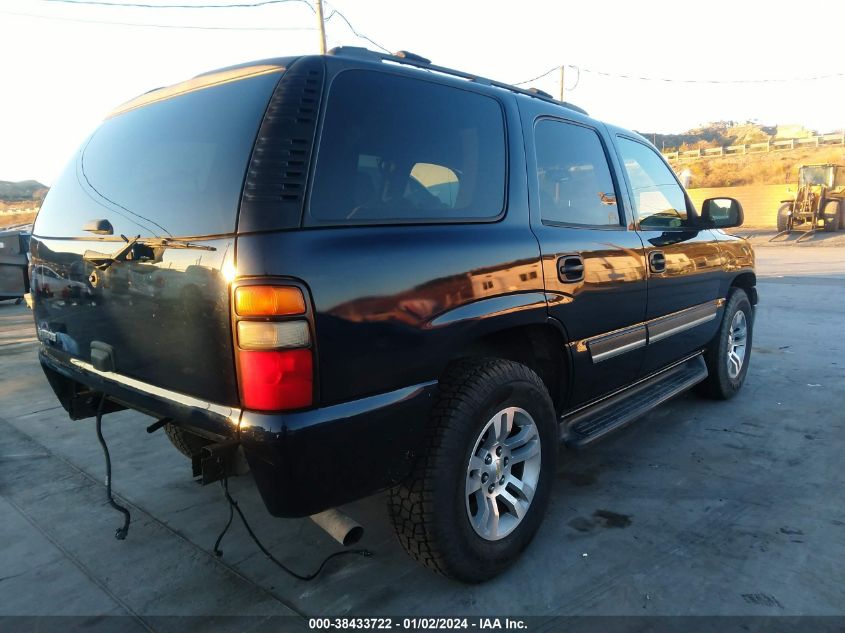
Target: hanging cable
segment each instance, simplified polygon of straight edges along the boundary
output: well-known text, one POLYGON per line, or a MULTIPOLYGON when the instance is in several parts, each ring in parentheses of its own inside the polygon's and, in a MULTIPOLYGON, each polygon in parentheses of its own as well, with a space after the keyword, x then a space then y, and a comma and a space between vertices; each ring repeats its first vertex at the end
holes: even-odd
POLYGON ((117 503, 112 496, 112 475, 110 455, 108 448, 103 436, 101 427, 102 419, 102 413, 106 397, 103 392, 96 413, 96 430, 97 436, 105 457, 106 469, 106 493, 109 504, 124 515, 124 523, 122 527, 116 529, 115 538, 119 540, 124 540, 127 536, 131 518, 129 510, 117 503))
POLYGON ((219 26, 182 25, 115 21, 105 20, 82 19, 60 16, 50 16, 0 10, 0 14, 73 23, 110 25, 147 28, 201 30, 224 31, 315 31, 316 27, 241 27, 219 26))
POLYGON ((42 2, 76 5, 87 5, 108 7, 166 9, 217 9, 240 8, 254 8, 268 5, 281 4, 293 2, 305 4, 313 11, 315 10, 312 4, 307 0, 259 0, 254 2, 215 4, 155 4, 132 2, 111 2, 103 0, 38 0, 42 2))
MULTIPOLYGON (((354 35, 359 38, 367 41, 389 55, 393 52, 383 46, 369 37, 355 29, 347 17, 339 10, 336 7, 332 7, 332 11, 326 21, 336 14, 343 20, 354 35)), ((329 5, 328 1, 323 4, 329 5)))
POLYGON ((566 88, 567 91, 573 91, 576 89, 580 82, 581 70, 576 65, 574 68, 577 72, 576 76, 576 80, 572 87, 570 88, 566 88))
POLYGON ((224 475, 221 481, 224 496, 229 505, 229 519, 216 540, 213 551, 219 558, 223 552, 218 548, 233 521, 233 512, 236 512, 250 537, 260 550, 269 560, 288 574, 302 581, 310 581, 318 577, 328 562, 337 557, 348 555, 357 555, 367 557, 371 557, 373 553, 365 549, 342 550, 327 556, 312 574, 301 574, 292 570, 276 558, 257 537, 238 504, 230 494, 228 484, 228 476, 224 475))
MULTIPOLYGON (((773 78, 724 80, 712 79, 687 79, 639 76, 608 72, 572 65, 566 65, 565 67, 577 71, 579 79, 582 72, 609 78, 630 80, 672 83, 697 84, 724 84, 728 85, 747 84, 782 83, 822 80, 845 77, 845 72, 832 73, 802 77, 782 78, 773 78)), ((543 78, 560 69, 562 65, 556 65, 547 71, 533 78, 513 84, 517 86, 536 81, 543 78)), ((577 80, 575 86, 567 90, 573 90, 578 84, 577 80)))
POLYGON ((517 86, 528 84, 543 78, 560 69, 560 65, 556 65, 547 71, 533 78, 512 84, 512 85, 517 86))

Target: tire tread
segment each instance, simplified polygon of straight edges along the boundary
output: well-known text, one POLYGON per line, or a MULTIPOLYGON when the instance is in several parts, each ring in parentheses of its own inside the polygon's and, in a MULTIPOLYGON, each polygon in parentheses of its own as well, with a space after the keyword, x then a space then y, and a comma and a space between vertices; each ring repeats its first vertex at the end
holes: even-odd
POLYGON ((461 447, 449 446, 449 442, 457 443, 459 433, 449 433, 450 429, 470 418, 481 408, 491 386, 516 378, 530 383, 547 393, 545 386, 539 377, 526 366, 508 360, 493 358, 463 359, 453 364, 439 383, 439 396, 432 410, 430 422, 427 428, 423 452, 408 480, 388 491, 388 507, 391 523, 401 545, 412 558, 437 573, 454 577, 455 571, 450 563, 450 543, 438 532, 435 522, 438 502, 433 485, 445 454, 461 447))

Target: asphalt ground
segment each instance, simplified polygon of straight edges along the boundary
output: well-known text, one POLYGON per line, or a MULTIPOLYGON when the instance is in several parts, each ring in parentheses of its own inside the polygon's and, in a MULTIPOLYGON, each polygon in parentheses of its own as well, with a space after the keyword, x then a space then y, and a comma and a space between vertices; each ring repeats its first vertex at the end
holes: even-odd
MULTIPOLYGON (((465 586, 432 574, 404 555, 389 527, 383 496, 377 495, 343 508, 367 529, 362 544, 375 554, 369 558, 350 556, 331 561, 318 579, 306 583, 287 576, 265 558, 236 522, 223 542, 221 559, 211 549, 229 514, 218 485, 201 487, 192 480, 189 462, 170 445, 164 433, 146 434, 151 419, 130 410, 106 416, 102 425, 112 453, 115 493, 132 511, 132 526, 125 542, 113 538, 122 518, 104 502, 104 463, 92 420, 72 422, 59 406, 38 365, 31 313, 23 306, 0 302, 0 616, 80 616, 75 620, 54 620, 62 627, 69 623, 111 622, 121 630, 254 630, 258 623, 282 621, 301 627, 313 616, 742 616, 845 616, 845 290, 845 249, 802 246, 758 249, 759 304, 750 370, 743 391, 730 402, 712 402, 687 394, 670 401, 632 425, 583 452, 563 451, 549 510, 536 539, 512 570, 480 586, 465 586)), ((259 536, 276 556, 300 572, 310 571, 339 546, 309 520, 277 520, 266 513, 250 478, 233 479, 230 488, 259 536)), ((0 629, 9 630, 9 618, 0 618, 0 629)))

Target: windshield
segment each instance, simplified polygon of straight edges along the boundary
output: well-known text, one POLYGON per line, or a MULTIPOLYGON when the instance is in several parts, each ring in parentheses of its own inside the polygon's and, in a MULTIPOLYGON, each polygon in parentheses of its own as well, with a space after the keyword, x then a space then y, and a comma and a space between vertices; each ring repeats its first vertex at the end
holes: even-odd
POLYGON ((799 174, 799 185, 824 185, 831 186, 832 167, 826 166, 807 166, 801 168, 799 174))

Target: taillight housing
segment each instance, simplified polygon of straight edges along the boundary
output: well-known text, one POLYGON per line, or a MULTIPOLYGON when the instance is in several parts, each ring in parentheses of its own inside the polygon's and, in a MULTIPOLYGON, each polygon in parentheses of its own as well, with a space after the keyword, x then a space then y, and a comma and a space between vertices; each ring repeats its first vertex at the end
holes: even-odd
POLYGON ((312 326, 305 292, 300 286, 249 280, 234 284, 232 299, 234 333, 241 404, 244 409, 263 411, 278 411, 304 408, 312 405, 314 398, 314 372, 312 326))

